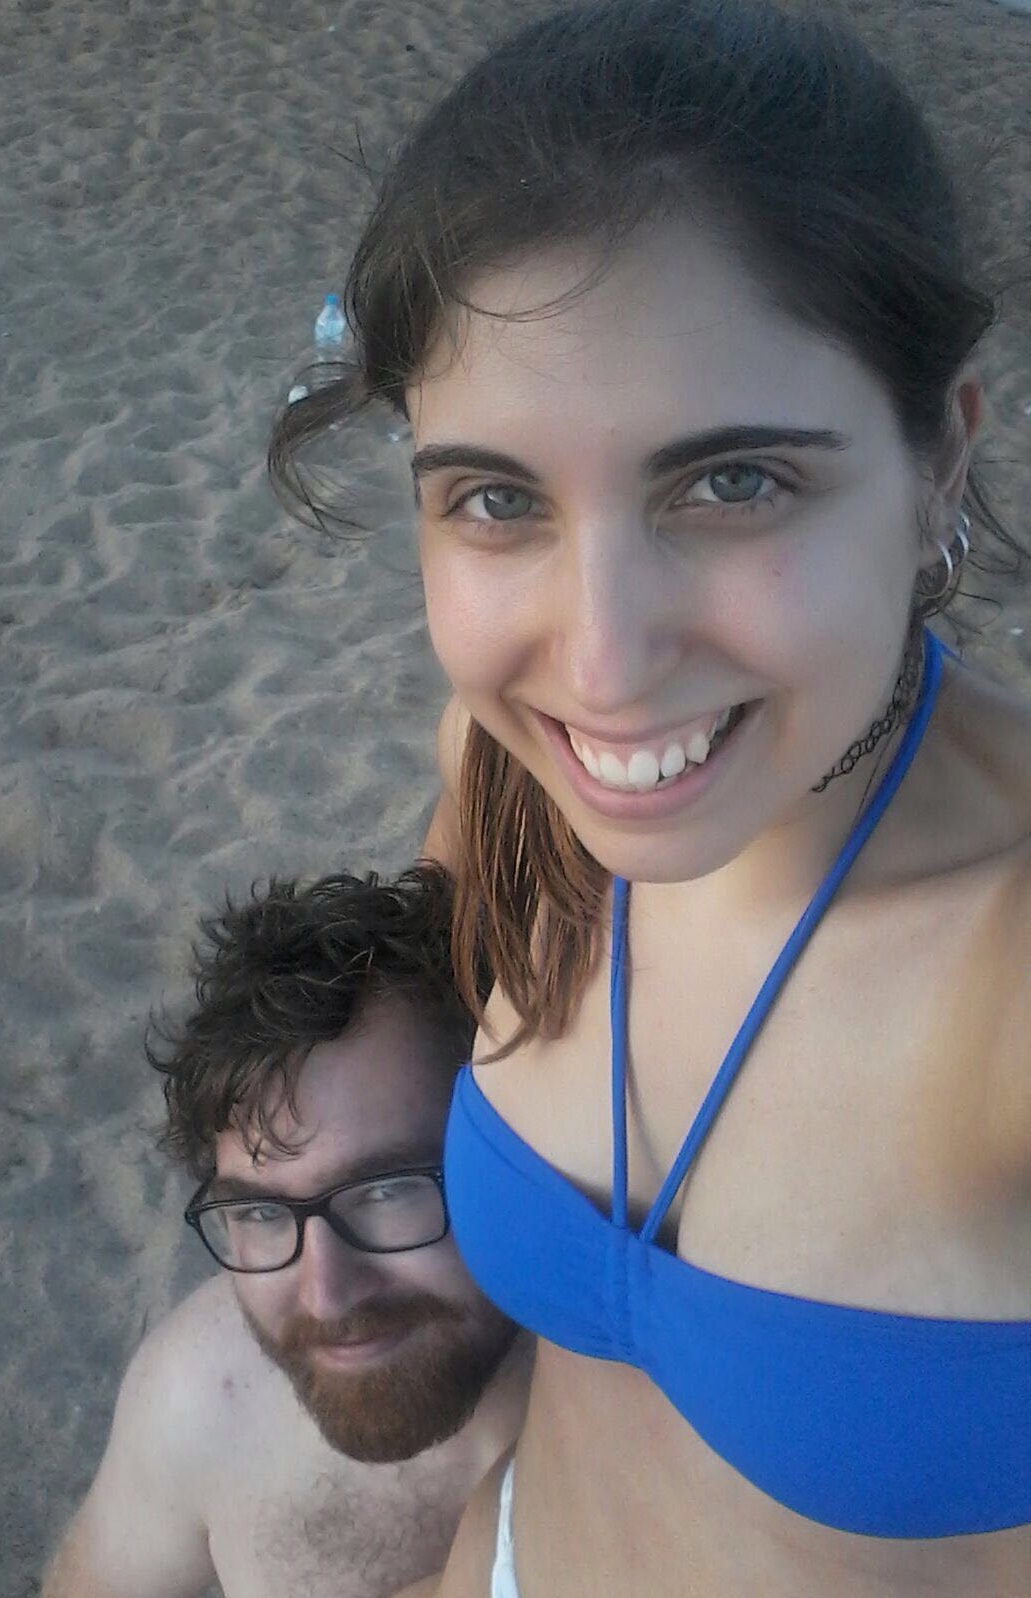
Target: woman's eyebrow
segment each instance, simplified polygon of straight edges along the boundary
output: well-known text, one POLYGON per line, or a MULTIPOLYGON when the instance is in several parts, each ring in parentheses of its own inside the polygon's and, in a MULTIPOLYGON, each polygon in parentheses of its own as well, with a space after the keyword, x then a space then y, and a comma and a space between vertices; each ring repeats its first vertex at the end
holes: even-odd
POLYGON ((458 467, 519 477, 536 485, 540 484, 541 478, 527 466, 508 454, 478 446, 462 444, 430 444, 414 453, 410 466, 415 481, 434 472, 458 467))
POLYGON ((660 477, 694 464, 698 461, 735 452, 776 448, 842 450, 848 448, 851 441, 846 436, 835 431, 771 425, 745 425, 722 427, 686 436, 663 446, 649 457, 644 466, 644 475, 653 478, 660 477))
MULTIPOLYGON (((850 440, 844 435, 832 430, 763 425, 734 425, 689 435, 665 445, 649 456, 644 466, 644 477, 657 478, 714 456, 740 451, 776 448, 842 450, 849 446, 850 440)), ((470 444, 428 444, 414 454, 411 467, 415 482, 437 471, 459 468, 514 476, 534 485, 541 485, 541 477, 524 463, 506 453, 470 444)))

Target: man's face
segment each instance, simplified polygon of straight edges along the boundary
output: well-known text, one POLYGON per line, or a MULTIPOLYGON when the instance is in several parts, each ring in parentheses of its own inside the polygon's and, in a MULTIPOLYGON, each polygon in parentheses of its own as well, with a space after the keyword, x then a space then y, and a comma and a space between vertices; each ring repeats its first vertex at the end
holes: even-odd
MULTIPOLYGON (((516 1330, 478 1291, 460 1259, 451 1235, 426 1247, 393 1254, 363 1253, 337 1236, 323 1217, 307 1218, 301 1258, 281 1271, 232 1277, 240 1306, 263 1351, 287 1373, 299 1398, 332 1446, 355 1459, 378 1463, 408 1458, 452 1435, 465 1423, 511 1344, 516 1330)), ((283 1107, 275 1121, 275 1132, 299 1152, 284 1156, 264 1145, 252 1158, 239 1129, 228 1129, 215 1140, 216 1174, 208 1196, 309 1199, 345 1183, 440 1161, 451 1082, 440 1057, 440 1039, 403 1001, 376 1005, 346 1036, 313 1049, 301 1070, 296 1096, 297 1120, 283 1107)))

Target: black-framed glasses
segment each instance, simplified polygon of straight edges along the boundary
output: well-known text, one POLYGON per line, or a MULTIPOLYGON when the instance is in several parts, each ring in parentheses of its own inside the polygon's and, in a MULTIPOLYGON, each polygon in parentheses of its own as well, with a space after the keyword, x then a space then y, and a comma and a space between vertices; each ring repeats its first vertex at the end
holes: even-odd
POLYGON ((184 1217, 219 1264, 228 1270, 245 1273, 271 1272, 287 1268, 302 1255, 305 1221, 314 1215, 324 1219, 339 1238, 361 1252, 389 1254, 423 1248, 444 1239, 449 1229, 441 1167, 422 1166, 398 1170, 340 1185, 309 1200, 294 1200, 276 1195, 205 1200, 210 1181, 203 1182, 186 1207, 184 1217))

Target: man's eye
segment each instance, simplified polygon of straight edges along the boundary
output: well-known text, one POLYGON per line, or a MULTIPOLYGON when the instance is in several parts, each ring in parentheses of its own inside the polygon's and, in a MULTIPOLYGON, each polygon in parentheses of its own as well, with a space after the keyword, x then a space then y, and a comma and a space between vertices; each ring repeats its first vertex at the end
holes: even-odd
POLYGON ((289 1217, 289 1211, 278 1205, 268 1205, 254 1204, 236 1208, 231 1212, 235 1220, 244 1225, 257 1227, 281 1224, 289 1217))
POLYGON ((394 1178, 370 1185, 351 1195, 350 1208, 399 1206, 424 1203, 429 1193, 434 1191, 432 1183, 419 1176, 394 1178))
POLYGON ((412 1190, 413 1184, 405 1181, 393 1181, 388 1183, 378 1184, 363 1191, 361 1202, 377 1205, 403 1200, 409 1196, 412 1190))
POLYGON ((473 520, 502 522, 522 519, 533 514, 536 502, 533 496, 526 490, 502 484, 492 484, 472 491, 458 500, 448 514, 465 513, 473 520))

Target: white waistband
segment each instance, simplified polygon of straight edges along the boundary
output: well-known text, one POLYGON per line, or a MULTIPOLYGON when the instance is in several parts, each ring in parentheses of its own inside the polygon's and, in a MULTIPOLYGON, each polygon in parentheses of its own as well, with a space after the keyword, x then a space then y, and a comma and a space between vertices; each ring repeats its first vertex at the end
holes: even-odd
POLYGON ((491 1598, 519 1598, 515 1569, 512 1527, 512 1508, 514 1473, 514 1460, 510 1460, 505 1470, 499 1490, 498 1521, 495 1558, 491 1581, 491 1598))

